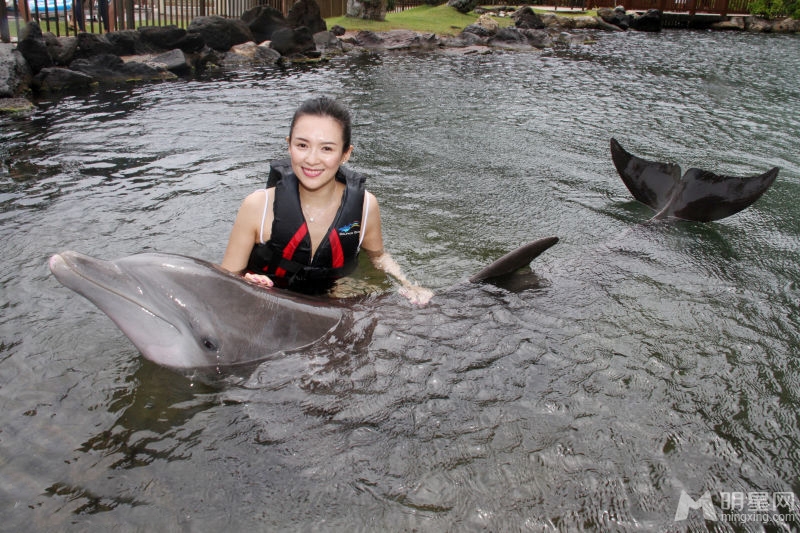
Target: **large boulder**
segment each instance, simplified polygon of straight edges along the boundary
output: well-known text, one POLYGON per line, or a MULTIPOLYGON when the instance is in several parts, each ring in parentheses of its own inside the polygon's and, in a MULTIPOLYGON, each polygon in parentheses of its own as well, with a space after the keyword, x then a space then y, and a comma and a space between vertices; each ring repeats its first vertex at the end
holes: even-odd
POLYGON ((487 45, 488 39, 492 34, 480 26, 474 25, 467 26, 458 36, 443 39, 443 45, 447 48, 463 48, 484 47, 487 45), (468 30, 471 29, 475 31, 486 32, 485 37, 468 30))
POLYGON ((204 48, 205 42, 201 34, 197 33, 189 33, 184 29, 171 24, 167 26, 143 26, 138 28, 139 38, 139 53, 171 51, 177 49, 189 54, 197 52, 204 48))
POLYGON ((421 34, 408 30, 393 30, 386 32, 376 33, 371 31, 361 30, 348 41, 356 46, 369 49, 378 50, 426 49, 439 46, 440 42, 434 34, 421 34))
POLYGON ((634 17, 629 27, 633 30, 647 32, 660 32, 662 28, 662 15, 660 10, 656 9, 648 9, 643 15, 634 17))
POLYGON ((135 55, 141 47, 139 43, 141 34, 137 31, 133 30, 122 30, 105 34, 105 39, 111 46, 110 53, 121 56, 135 55))
POLYGON ((233 68, 263 66, 273 65, 279 62, 281 58, 281 54, 266 44, 257 44, 252 41, 235 46, 225 54, 221 62, 223 67, 228 68, 233 68))
POLYGON ((253 40, 258 43, 272 39, 272 35, 276 30, 291 27, 281 12, 269 6, 257 6, 244 13, 241 17, 242 21, 247 25, 253 36, 253 40))
POLYGON ((177 48, 157 55, 148 60, 146 64, 154 67, 158 70, 165 69, 179 76, 190 74, 192 69, 191 63, 188 59, 185 54, 180 48, 177 48))
POLYGON ((59 92, 67 90, 85 90, 90 88, 97 83, 91 76, 74 70, 58 67, 43 68, 33 79, 30 86, 37 92, 59 92))
POLYGON ((741 31, 745 30, 745 21, 743 17, 735 16, 712 24, 710 28, 714 30, 727 31, 732 30, 737 31, 741 31))
POLYGON ((192 20, 187 29, 187 33, 200 35, 204 42, 211 48, 218 51, 226 51, 235 45, 254 40, 253 34, 246 23, 240 19, 229 19, 218 16, 206 16, 204 17, 198 17, 192 20))
POLYGON ((546 27, 545 23, 542 20, 533 10, 530 6, 523 6, 512 14, 512 18, 515 22, 515 27, 522 29, 542 29, 546 27))
POLYGON ((745 26, 747 31, 757 33, 768 33, 772 32, 772 24, 770 21, 760 17, 752 16, 745 18, 745 26))
POLYGON ((320 8, 315 0, 297 0, 290 9, 286 19, 290 27, 294 28, 305 27, 313 34, 320 32, 327 31, 327 26, 321 15, 320 8))
POLYGON ((22 55, 34 74, 38 73, 41 69, 53 66, 53 62, 48 50, 47 44, 40 27, 37 22, 31 22, 21 29, 18 39, 17 49, 22 55))
POLYGON ((74 55, 76 59, 85 58, 106 54, 114 54, 114 47, 105 36, 109 34, 102 35, 87 33, 79 33, 77 37, 77 48, 74 55))
POLYGON ((772 29, 773 33, 800 33, 800 19, 794 19, 790 17, 785 18, 777 20, 773 22, 772 29))
POLYGON ((462 34, 468 34, 475 35, 482 38, 488 38, 494 36, 499 30, 499 26, 494 29, 487 28, 486 26, 476 23, 474 23, 466 27, 462 30, 462 34))
POLYGON ((270 47, 275 50, 283 56, 319 56, 316 52, 316 44, 310 31, 304 27, 294 29, 290 28, 277 29, 273 34, 270 47))
POLYGON ((452 7, 461 13, 466 14, 475 9, 478 5, 480 3, 479 0, 449 0, 447 3, 448 6, 452 7))
POLYGON ((343 44, 339 38, 331 31, 322 31, 314 34, 313 38, 317 51, 324 55, 327 54, 336 54, 344 51, 343 44))
POLYGON ((613 9, 605 7, 596 9, 598 16, 605 22, 624 30, 630 28, 633 17, 625 12, 624 6, 618 6, 613 9))
POLYGON ((175 78, 175 75, 159 68, 137 62, 125 62, 119 57, 112 54, 102 54, 88 58, 77 59, 70 64, 70 69, 83 73, 102 83, 117 83, 135 81, 151 81, 175 78))
POLYGON ((29 83, 32 74, 28 64, 20 52, 16 50, 14 45, 9 43, 0 43, 0 98, 9 98, 17 96, 22 93, 29 83))
POLYGON ((54 64, 58 66, 66 66, 73 60, 77 50, 78 42, 77 37, 69 36, 56 37, 53 33, 47 32, 44 36, 47 46, 49 54, 54 64))

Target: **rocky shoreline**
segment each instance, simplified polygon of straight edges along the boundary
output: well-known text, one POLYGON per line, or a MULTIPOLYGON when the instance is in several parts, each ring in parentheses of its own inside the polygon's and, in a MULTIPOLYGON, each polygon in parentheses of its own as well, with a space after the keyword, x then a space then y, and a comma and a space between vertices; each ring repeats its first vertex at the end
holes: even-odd
MULTIPOLYGON (((642 14, 628 14, 622 8, 598 10, 598 16, 559 16, 555 14, 538 15, 530 7, 482 9, 479 19, 456 36, 440 36, 401 30, 378 33, 366 31, 348 32, 342 27, 327 28, 315 0, 298 0, 287 17, 267 6, 256 7, 235 20, 218 17, 197 17, 186 30, 175 26, 147 27, 99 35, 87 33, 64 37, 42 32, 37 23, 30 23, 20 32, 18 45, 0 43, 0 113, 23 112, 33 108, 32 98, 49 94, 89 90, 102 85, 165 80, 196 75, 211 70, 323 61, 337 55, 363 51, 441 49, 458 54, 489 53, 496 49, 533 50, 555 46, 592 43, 595 31, 662 31, 662 13, 654 9, 642 14), (499 27, 496 16, 511 16, 514 26, 499 27)), ((788 33, 800 33, 800 21, 791 19, 771 21, 754 17, 725 17, 706 26, 710 30, 788 33)))

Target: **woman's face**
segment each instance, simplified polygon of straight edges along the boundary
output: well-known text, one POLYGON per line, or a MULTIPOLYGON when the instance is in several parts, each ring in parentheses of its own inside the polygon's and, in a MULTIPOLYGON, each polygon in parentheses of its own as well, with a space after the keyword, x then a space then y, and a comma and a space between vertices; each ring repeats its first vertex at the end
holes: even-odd
POLYGON ((289 151, 291 159, 292 169, 303 187, 309 190, 317 190, 333 181, 338 168, 349 159, 352 150, 352 146, 344 147, 343 128, 335 119, 327 116, 303 115, 297 119, 289 139, 289 151))

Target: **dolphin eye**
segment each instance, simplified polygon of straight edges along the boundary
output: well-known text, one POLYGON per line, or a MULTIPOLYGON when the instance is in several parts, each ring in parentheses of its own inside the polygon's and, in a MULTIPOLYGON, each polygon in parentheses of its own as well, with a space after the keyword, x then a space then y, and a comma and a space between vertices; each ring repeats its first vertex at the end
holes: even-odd
POLYGON ((217 344, 213 339, 207 338, 203 338, 202 341, 203 346, 210 351, 214 351, 215 353, 219 349, 217 344))

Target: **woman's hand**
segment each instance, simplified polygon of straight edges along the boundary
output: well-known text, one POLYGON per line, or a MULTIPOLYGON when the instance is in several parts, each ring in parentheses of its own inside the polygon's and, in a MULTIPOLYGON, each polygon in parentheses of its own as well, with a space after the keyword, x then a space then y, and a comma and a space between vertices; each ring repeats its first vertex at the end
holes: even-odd
POLYGON ((268 288, 274 286, 273 282, 268 276, 261 274, 248 273, 243 276, 245 280, 259 286, 268 288))
POLYGON ((424 306, 430 301, 434 294, 433 291, 415 284, 410 284, 401 287, 398 291, 399 294, 405 297, 413 304, 424 306))

